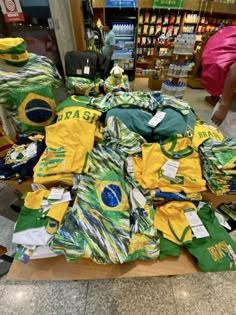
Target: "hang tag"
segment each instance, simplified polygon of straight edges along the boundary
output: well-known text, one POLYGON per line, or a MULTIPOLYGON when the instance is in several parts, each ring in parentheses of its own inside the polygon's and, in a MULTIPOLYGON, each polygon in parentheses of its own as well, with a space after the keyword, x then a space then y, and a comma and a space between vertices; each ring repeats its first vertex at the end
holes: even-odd
POLYGON ((186 217, 188 221, 190 226, 193 227, 201 225, 203 225, 203 224, 199 217, 195 211, 196 210, 189 208, 191 209, 186 209, 184 210, 185 216, 186 217))
POLYGON ((26 153, 27 157, 32 158, 30 157, 34 157, 37 153, 37 148, 35 143, 31 143, 26 149, 26 153))
POLYGON ((50 202, 51 205, 57 204, 70 201, 71 200, 71 196, 70 192, 66 192, 61 196, 63 197, 59 200, 50 202))
POLYGON ((76 73, 77 75, 81 75, 82 74, 82 70, 80 69, 76 69, 76 73))
POLYGON ((156 113, 154 117, 153 117, 148 121, 147 125, 152 128, 156 127, 164 118, 166 114, 167 113, 163 112, 160 111, 156 113))
POLYGON ((208 231, 206 229, 203 225, 198 226, 192 227, 192 229, 193 233, 196 238, 201 238, 208 237, 209 235, 208 231))
POLYGON ((129 156, 127 158, 127 169, 128 173, 133 174, 134 172, 134 170, 132 158, 133 157, 129 156))
POLYGON ((175 160, 171 160, 171 159, 169 160, 164 164, 162 168, 163 172, 163 175, 168 178, 171 179, 175 179, 178 169, 179 166, 179 162, 175 160))
POLYGON ((22 245, 18 244, 20 245, 17 245, 17 249, 15 254, 14 257, 15 259, 20 261, 21 262, 27 264, 30 259, 33 253, 36 248, 36 246, 22 245))
POLYGON ((215 215, 221 225, 229 230, 231 230, 231 226, 228 224, 223 215, 217 212, 215 212, 215 215))
POLYGON ((17 156, 17 153, 15 151, 11 153, 10 156, 12 160, 15 160, 17 156))
POLYGON ((133 196, 137 203, 138 203, 143 209, 146 203, 147 202, 145 197, 144 196, 140 191, 140 190, 136 188, 131 192, 133 192, 133 196))
POLYGON ((62 197, 64 193, 64 188, 52 188, 49 195, 48 194, 48 199, 56 200, 60 200, 62 197))
POLYGON ((85 74, 89 75, 90 73, 90 67, 89 66, 85 66, 84 68, 84 72, 83 70, 84 74, 85 74))
POLYGON ((33 191, 35 191, 41 189, 46 189, 46 187, 45 186, 41 184, 31 183, 32 192, 33 191))
POLYGON ((189 209, 184 209, 184 213, 188 221, 193 233, 196 238, 201 238, 208 237, 209 235, 209 234, 202 222, 197 213, 193 208, 187 208, 189 209))

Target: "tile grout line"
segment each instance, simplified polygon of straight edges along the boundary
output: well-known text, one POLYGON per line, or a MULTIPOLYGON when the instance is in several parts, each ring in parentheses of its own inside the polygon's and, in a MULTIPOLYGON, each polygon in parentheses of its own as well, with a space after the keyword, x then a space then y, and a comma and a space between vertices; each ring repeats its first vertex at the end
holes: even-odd
POLYGON ((174 301, 175 303, 176 315, 180 315, 178 311, 177 303, 176 298, 174 293, 174 289, 172 280, 173 276, 170 276, 171 285, 174 301))
POLYGON ((87 281, 86 296, 85 300, 85 304, 84 315, 86 315, 87 303, 88 298, 88 294, 90 283, 90 282, 88 279, 87 281))

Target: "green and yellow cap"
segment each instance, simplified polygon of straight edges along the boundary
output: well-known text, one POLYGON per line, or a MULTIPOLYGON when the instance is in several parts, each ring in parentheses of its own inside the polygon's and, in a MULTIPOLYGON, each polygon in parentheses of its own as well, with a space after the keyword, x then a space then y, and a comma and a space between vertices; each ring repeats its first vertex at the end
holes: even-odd
POLYGON ((28 59, 28 54, 26 44, 23 38, 15 37, 17 38, 0 38, 0 59, 4 60, 7 64, 17 66, 23 66, 27 63, 28 59))

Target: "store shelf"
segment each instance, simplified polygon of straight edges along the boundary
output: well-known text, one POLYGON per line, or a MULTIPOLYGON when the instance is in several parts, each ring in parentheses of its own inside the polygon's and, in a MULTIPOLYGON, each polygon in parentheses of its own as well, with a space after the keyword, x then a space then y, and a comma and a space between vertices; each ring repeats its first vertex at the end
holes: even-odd
POLYGON ((135 73, 135 77, 138 78, 148 78, 152 75, 151 74, 147 75, 135 73))
POLYGON ((135 37, 135 35, 115 35, 116 38, 124 38, 131 37, 135 37))

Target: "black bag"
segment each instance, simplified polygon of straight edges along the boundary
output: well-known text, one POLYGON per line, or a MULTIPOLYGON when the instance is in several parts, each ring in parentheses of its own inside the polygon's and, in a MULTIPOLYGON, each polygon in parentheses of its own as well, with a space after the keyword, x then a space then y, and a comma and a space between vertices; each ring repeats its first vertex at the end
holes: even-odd
POLYGON ((65 54, 65 64, 66 76, 85 77, 85 78, 94 79, 98 76, 100 76, 101 69, 104 57, 100 53, 93 51, 70 51, 65 54))

